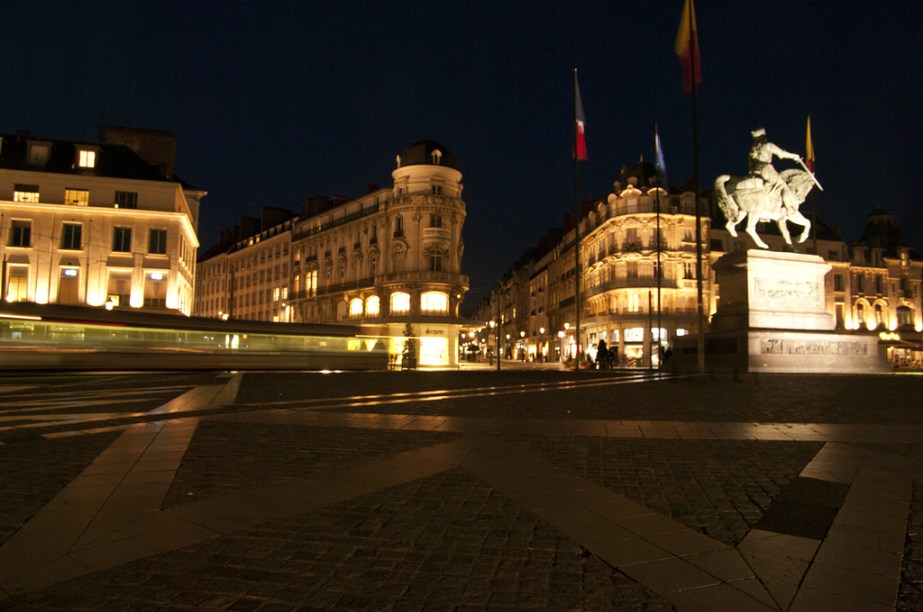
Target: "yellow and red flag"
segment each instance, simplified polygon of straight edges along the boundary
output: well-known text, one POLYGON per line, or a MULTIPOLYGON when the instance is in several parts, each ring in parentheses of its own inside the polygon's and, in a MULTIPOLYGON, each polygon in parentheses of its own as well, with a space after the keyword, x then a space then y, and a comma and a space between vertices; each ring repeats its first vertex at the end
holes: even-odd
POLYGON ((807 120, 806 143, 806 150, 805 161, 806 165, 811 172, 814 172, 815 156, 811 132, 811 119, 809 114, 807 120))
POLYGON ((683 71, 683 91, 689 92, 693 91, 693 86, 697 89, 701 79, 701 67, 695 14, 693 0, 685 0, 675 44, 675 52, 681 63, 683 71))

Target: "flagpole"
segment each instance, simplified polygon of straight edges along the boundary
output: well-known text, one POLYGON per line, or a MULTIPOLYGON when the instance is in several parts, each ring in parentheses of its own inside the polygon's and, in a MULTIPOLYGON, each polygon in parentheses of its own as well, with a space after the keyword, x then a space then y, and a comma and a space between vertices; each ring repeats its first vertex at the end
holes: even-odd
POLYGON ((575 238, 575 337, 576 345, 575 366, 576 370, 580 370, 580 340, 581 336, 580 315, 581 306, 580 293, 580 241, 579 226, 581 214, 579 180, 578 132, 577 128, 578 110, 578 96, 577 69, 573 68, 574 80, 574 119, 572 125, 574 136, 574 147, 573 151, 574 163, 574 202, 576 213, 574 226, 575 238))
POLYGON ((662 174, 661 161, 662 153, 659 149, 659 135, 657 129, 657 124, 655 120, 655 144, 659 150, 655 152, 655 160, 657 164, 658 178, 657 190, 655 195, 656 217, 656 229, 657 237, 656 241, 657 255, 657 341, 658 369, 662 368, 661 352, 662 342, 662 322, 661 318, 662 308, 661 301, 662 279, 662 263, 661 256, 662 252, 661 235, 661 204, 662 174))
POLYGON ((689 42, 691 57, 691 88, 694 170, 695 215, 696 221, 697 303, 698 332, 697 339, 697 369, 699 374, 705 374, 705 344, 704 340, 705 328, 705 322, 703 290, 703 255, 701 217, 702 219, 701 203, 699 194, 700 180, 700 173, 697 106, 696 56, 696 35, 694 25, 695 19, 693 11, 689 19, 689 42))

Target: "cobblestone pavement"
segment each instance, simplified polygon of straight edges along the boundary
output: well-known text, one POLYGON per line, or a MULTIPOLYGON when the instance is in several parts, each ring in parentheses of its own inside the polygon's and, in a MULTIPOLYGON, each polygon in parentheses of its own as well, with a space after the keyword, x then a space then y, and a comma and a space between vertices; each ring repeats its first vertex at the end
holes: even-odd
POLYGON ((923 422, 913 400, 923 391, 923 376, 767 376, 741 381, 664 378, 620 372, 466 372, 171 374, 0 378, 0 609, 371 609, 712 610, 921 609, 923 597, 923 422))

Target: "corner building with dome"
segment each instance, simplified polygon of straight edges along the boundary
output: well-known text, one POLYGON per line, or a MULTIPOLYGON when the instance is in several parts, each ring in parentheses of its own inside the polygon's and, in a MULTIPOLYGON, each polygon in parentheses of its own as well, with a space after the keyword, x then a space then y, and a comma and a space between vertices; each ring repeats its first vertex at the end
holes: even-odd
POLYGON ((367 194, 355 199, 308 198, 302 215, 273 224, 262 221, 257 232, 236 229, 236 237, 203 256, 196 304, 199 315, 297 323, 344 323, 364 326, 370 336, 389 336, 389 351, 399 363, 408 322, 413 328, 419 366, 449 366, 458 364, 459 308, 469 287, 467 277, 460 272, 464 247, 462 233, 466 212, 462 194, 462 174, 451 151, 433 140, 422 140, 411 145, 396 157, 390 188, 371 188, 367 194), (260 249, 280 240, 291 243, 260 249))

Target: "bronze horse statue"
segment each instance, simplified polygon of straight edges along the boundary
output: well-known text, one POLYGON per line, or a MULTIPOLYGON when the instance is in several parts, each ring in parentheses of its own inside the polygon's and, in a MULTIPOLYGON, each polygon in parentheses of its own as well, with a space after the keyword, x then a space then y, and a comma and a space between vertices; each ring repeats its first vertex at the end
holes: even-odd
MULTIPOLYGON (((736 226, 747 218, 746 232, 752 237, 757 245, 764 249, 769 247, 756 232, 756 222, 761 221, 775 221, 787 244, 793 247, 786 221, 790 221, 804 228, 798 239, 799 243, 804 242, 809 234, 811 223, 796 207, 786 207, 783 202, 780 188, 768 187, 763 179, 757 176, 735 177, 728 175, 721 175, 716 179, 714 184, 718 199, 718 203, 727 220, 726 228, 733 237, 738 237, 736 226)), ((816 183, 816 179, 806 171, 795 169, 783 170, 779 175, 797 199, 799 207, 816 183)))

